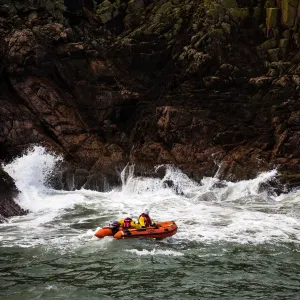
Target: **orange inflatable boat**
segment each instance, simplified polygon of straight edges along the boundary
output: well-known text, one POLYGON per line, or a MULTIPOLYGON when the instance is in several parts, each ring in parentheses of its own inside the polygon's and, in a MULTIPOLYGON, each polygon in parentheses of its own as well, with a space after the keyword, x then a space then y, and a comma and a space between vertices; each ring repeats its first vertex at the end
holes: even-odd
POLYGON ((139 238, 148 238, 163 239, 167 237, 173 236, 177 231, 177 225, 172 221, 169 221, 165 222, 157 222, 155 227, 150 227, 134 229, 120 229, 115 235, 114 233, 114 238, 118 239, 139 238))
POLYGON ((108 226, 101 228, 100 229, 96 231, 95 236, 97 236, 99 238, 104 238, 106 236, 112 236, 120 230, 120 223, 119 225, 118 221, 113 221, 113 222, 108 225, 108 226))
POLYGON ((104 227, 99 229, 99 230, 96 231, 95 236, 99 238, 104 238, 106 236, 113 236, 115 232, 117 231, 113 232, 114 229, 108 226, 109 227, 104 227))
POLYGON ((177 231, 177 224, 173 221, 168 221, 166 222, 157 222, 154 227, 150 227, 134 229, 124 229, 121 227, 116 228, 115 226, 110 225, 106 227, 101 228, 95 232, 95 236, 99 238, 103 238, 106 236, 112 236, 117 239, 138 238, 148 238, 163 239, 167 237, 173 236, 177 231))

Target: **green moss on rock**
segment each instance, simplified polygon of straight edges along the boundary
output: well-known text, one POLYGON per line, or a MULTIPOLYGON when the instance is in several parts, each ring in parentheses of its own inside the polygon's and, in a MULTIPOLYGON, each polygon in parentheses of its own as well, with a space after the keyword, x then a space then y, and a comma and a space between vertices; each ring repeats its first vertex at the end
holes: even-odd
POLYGON ((283 173, 279 174, 279 179, 282 183, 287 184, 291 186, 299 186, 300 182, 300 174, 298 173, 283 173))
POLYGON ((300 33, 297 33, 293 34, 293 39, 295 43, 297 46, 298 47, 300 47, 300 33))
POLYGON ((248 8, 230 8, 229 11, 230 15, 234 18, 232 19, 239 20, 243 20, 250 16, 250 13, 248 8))
POLYGON ((285 38, 289 39, 291 34, 290 35, 290 30, 285 30, 282 34, 283 38, 285 38))
POLYGON ((253 17, 254 17, 256 21, 260 21, 262 17, 262 9, 259 7, 255 7, 253 11, 253 17))
POLYGON ((212 1, 210 0, 204 0, 203 5, 206 7, 210 7, 212 1))
POLYGON ((280 48, 284 48, 288 47, 289 43, 289 39, 285 38, 284 39, 280 39, 279 46, 280 48))
POLYGON ((167 2, 162 5, 162 6, 158 8, 155 14, 153 19, 153 23, 156 23, 158 25, 159 21, 160 22, 164 23, 164 17, 166 20, 166 18, 170 13, 171 15, 172 9, 172 4, 169 2, 167 2))
POLYGON ((157 14, 161 14, 168 13, 171 9, 172 11, 172 7, 173 7, 171 3, 172 2, 167 2, 165 3, 158 9, 157 14))
POLYGON ((265 8, 267 9, 268 8, 272 8, 276 7, 276 1, 274 0, 267 0, 265 3, 265 8))
POLYGON ((219 0, 219 3, 224 7, 228 9, 231 8, 238 8, 238 4, 237 4, 236 0, 219 0))
POLYGON ((267 8, 266 11, 266 25, 268 29, 277 27, 278 23, 279 9, 277 8, 267 8))
POLYGON ((283 25, 284 25, 290 28, 293 28, 295 25, 297 17, 297 9, 298 11, 299 0, 282 0, 281 4, 282 20, 283 25))
POLYGON ((272 68, 279 71, 281 75, 283 73, 287 70, 287 69, 291 67, 293 65, 289 62, 280 61, 276 62, 272 62, 268 65, 270 69, 271 68, 272 68))
POLYGON ((222 28, 224 33, 229 34, 231 33, 231 25, 227 23, 223 22, 222 21, 221 26, 222 28))
POLYGON ((273 38, 271 39, 269 39, 264 42, 264 43, 259 46, 258 45, 258 50, 267 50, 271 49, 276 48, 277 45, 277 41, 273 38))
POLYGON ((276 49, 271 49, 267 50, 270 61, 275 62, 279 61, 281 58, 281 53, 282 53, 280 48, 274 48, 276 49))
POLYGON ((143 0, 130 0, 128 3, 127 9, 127 13, 133 13, 144 8, 145 5, 143 0))
POLYGON ((96 10, 96 14, 97 16, 104 24, 111 20, 113 17, 114 8, 113 4, 109 1, 108 0, 104 0, 101 4, 99 4, 96 10))

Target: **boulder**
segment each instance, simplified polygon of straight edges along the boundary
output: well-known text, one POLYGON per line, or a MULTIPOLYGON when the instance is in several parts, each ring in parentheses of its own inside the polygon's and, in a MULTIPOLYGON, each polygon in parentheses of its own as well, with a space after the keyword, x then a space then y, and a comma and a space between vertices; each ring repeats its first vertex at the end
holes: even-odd
POLYGON ((96 10, 96 14, 98 17, 102 22, 104 24, 111 20, 116 15, 114 14, 115 10, 114 5, 109 1, 108 0, 104 0, 103 2, 98 5, 96 10))
POLYGON ((0 167, 0 223, 4 221, 6 220, 4 219, 14 216, 18 216, 23 215, 26 213, 15 201, 18 195, 18 191, 16 187, 12 178, 0 167))

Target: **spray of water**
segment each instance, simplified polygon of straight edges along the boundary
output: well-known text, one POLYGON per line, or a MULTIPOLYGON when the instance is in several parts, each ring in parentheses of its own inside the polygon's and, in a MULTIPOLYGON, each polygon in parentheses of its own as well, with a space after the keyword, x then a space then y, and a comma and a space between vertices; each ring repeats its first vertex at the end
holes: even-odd
MULTIPOLYGON (((6 225, 6 234, 2 243, 9 245, 17 244, 30 247, 37 244, 45 244, 50 247, 57 246, 65 247, 72 244, 72 248, 81 247, 83 243, 97 243, 98 248, 100 244, 106 247, 112 240, 96 241, 92 236, 95 229, 104 225, 111 220, 122 218, 130 213, 137 217, 146 208, 150 209, 151 216, 155 221, 172 220, 176 221, 179 229, 177 234, 171 239, 173 244, 187 245, 191 243, 251 243, 255 244, 266 243, 300 243, 300 223, 299 219, 300 193, 296 191, 289 194, 278 196, 270 195, 261 189, 261 185, 275 178, 277 174, 275 170, 259 174, 256 179, 237 182, 220 181, 217 177, 206 177, 199 183, 193 181, 179 170, 171 166, 165 166, 165 175, 163 179, 139 177, 134 176, 134 167, 128 165, 121 173, 122 186, 118 189, 103 193, 83 189, 70 192, 51 190, 45 186, 46 179, 55 169, 55 165, 63 158, 47 152, 43 147, 35 147, 19 158, 15 159, 12 163, 5 166, 5 170, 13 177, 21 194, 17 200, 22 207, 31 211, 28 216, 13 218, 10 223, 6 225)), ((165 250, 149 251, 131 250, 131 252, 140 255, 156 255, 165 250)))
POLYGON ((70 207, 82 199, 83 197, 78 195, 77 197, 69 193, 63 192, 55 191, 46 186, 46 182, 55 170, 55 168, 63 159, 62 157, 53 153, 49 153, 44 147, 36 146, 27 151, 22 157, 18 157, 10 164, 4 166, 4 170, 13 178, 18 189, 21 192, 17 200, 21 207, 35 213, 43 211, 47 212, 52 211, 58 211, 62 209, 70 207))
POLYGON ((4 166, 4 170, 14 179, 17 187, 21 193, 18 201, 22 207, 31 211, 37 211, 44 208, 47 209, 48 203, 42 199, 41 199, 47 190, 45 183, 50 173, 54 168, 56 164, 62 160, 62 157, 51 154, 46 152, 45 148, 37 146, 31 149, 30 149, 22 156, 17 158, 10 164, 4 166))

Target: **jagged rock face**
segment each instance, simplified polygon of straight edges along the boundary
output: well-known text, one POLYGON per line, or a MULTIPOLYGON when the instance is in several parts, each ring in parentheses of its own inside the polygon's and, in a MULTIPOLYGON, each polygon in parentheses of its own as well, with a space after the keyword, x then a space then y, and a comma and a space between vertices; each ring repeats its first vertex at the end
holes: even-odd
POLYGON ((18 192, 12 178, 0 167, 0 223, 4 221, 5 221, 5 219, 12 216, 25 214, 25 211, 19 207, 19 205, 14 202, 14 198, 17 197, 18 192))
MULTIPOLYGON (((0 59, 1 92, 0 101, 0 138, 2 158, 11 158, 32 143, 40 143, 63 154, 72 167, 64 170, 63 178, 78 173, 78 184, 93 185, 99 172, 105 177, 97 185, 103 187, 107 180, 117 184, 114 173, 130 162, 144 169, 157 164, 175 164, 196 180, 205 175, 213 175, 221 163, 220 176, 234 180, 251 178, 261 171, 277 167, 289 178, 300 174, 299 132, 298 123, 300 107, 298 102, 300 89, 299 14, 299 0, 275 1, 210 0, 196 1, 105 0, 101 1, 10 1, 0 5, 0 59)), ((66 181, 60 185, 66 188, 66 181)))

